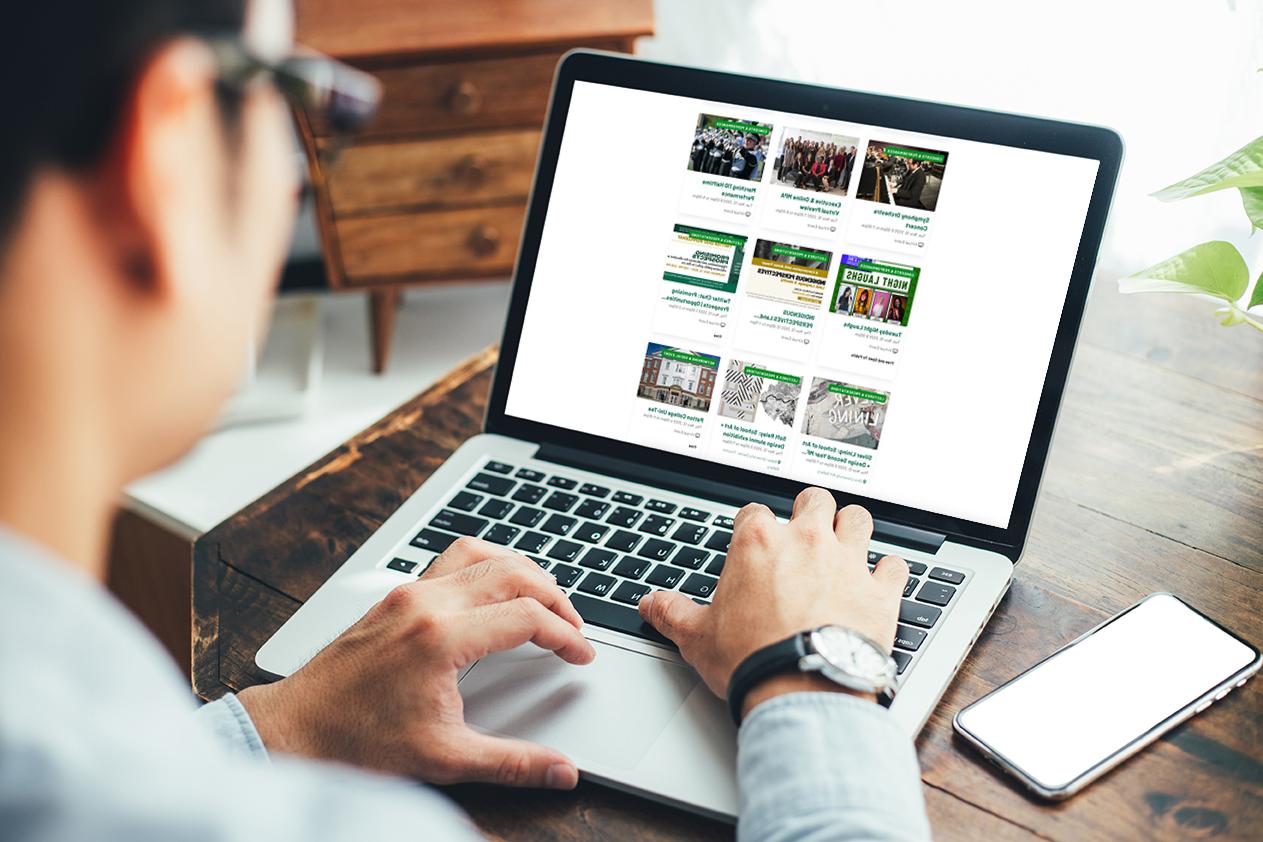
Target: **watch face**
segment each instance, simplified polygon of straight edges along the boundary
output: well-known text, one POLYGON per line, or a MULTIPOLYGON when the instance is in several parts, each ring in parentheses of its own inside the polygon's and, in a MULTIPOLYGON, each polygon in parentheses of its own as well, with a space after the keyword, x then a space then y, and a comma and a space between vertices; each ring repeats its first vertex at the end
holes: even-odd
POLYGON ((825 626, 813 632, 813 646, 829 665, 854 677, 866 680, 877 686, 884 686, 889 679, 889 656, 857 632, 838 626, 825 626))

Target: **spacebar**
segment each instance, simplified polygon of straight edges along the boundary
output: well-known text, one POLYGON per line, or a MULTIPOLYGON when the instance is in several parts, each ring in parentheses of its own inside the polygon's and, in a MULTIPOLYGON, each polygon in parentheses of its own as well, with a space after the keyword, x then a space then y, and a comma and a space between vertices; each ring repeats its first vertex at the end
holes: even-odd
POLYGON ((593 598, 580 593, 571 593, 570 600, 585 622, 606 628, 622 632, 674 647, 673 643, 641 619, 637 610, 593 598))

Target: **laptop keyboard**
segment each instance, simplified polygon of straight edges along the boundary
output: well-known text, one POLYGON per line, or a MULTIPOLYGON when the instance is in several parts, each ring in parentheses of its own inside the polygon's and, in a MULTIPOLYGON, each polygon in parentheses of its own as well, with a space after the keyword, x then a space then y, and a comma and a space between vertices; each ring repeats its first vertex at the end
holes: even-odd
MULTIPOLYGON (((733 518, 712 511, 552 473, 493 460, 488 462, 428 520, 410 541, 411 547, 439 554, 463 534, 506 546, 526 555, 554 576, 585 622, 659 642, 670 643, 641 619, 635 606, 650 590, 678 590, 705 606, 717 589, 732 534, 733 518)), ((901 602, 893 656, 901 676, 906 673, 968 577, 967 573, 908 559, 910 574, 901 602)), ((382 565, 400 573, 420 575, 426 564, 396 557, 382 565)), ((880 551, 868 551, 870 570, 883 555, 880 551)))

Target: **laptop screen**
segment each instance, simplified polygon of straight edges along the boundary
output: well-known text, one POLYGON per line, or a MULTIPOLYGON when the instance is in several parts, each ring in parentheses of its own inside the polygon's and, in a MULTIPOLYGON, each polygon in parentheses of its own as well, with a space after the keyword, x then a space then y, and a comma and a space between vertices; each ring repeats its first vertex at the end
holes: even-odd
POLYGON ((573 89, 505 409, 507 415, 999 527, 1008 525, 1097 173, 1098 160, 579 81, 573 89))

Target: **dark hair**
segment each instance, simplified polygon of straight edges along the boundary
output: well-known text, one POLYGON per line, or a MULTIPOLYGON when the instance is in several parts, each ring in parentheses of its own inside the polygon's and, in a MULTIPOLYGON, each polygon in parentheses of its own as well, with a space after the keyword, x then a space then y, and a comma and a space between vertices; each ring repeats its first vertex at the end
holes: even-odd
POLYGON ((23 205, 32 175, 45 166, 80 172, 98 163, 116 134, 123 105, 146 60, 166 42, 183 35, 239 33, 243 25, 247 0, 23 0, 6 5, 4 34, 0 36, 0 78, 5 80, 9 116, 0 135, 0 253, 23 205))

